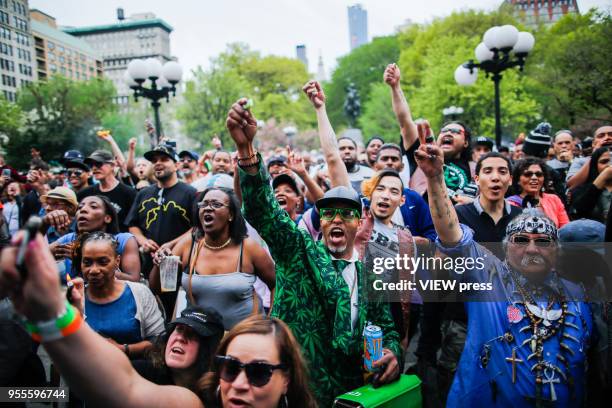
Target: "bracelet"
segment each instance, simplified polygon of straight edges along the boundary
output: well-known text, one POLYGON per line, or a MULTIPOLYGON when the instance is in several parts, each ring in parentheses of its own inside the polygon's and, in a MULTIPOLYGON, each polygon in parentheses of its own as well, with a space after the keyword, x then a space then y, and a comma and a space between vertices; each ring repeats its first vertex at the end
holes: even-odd
POLYGON ((123 344, 124 352, 129 358, 130 352, 129 347, 127 343, 125 344, 123 344))
POLYGON ((238 162, 245 160, 250 160, 257 156, 257 151, 255 151, 252 155, 247 157, 241 158, 240 157, 238 158, 237 159, 238 162))
POLYGON ((34 341, 39 342, 48 342, 60 339, 68 336, 76 332, 79 328, 83 320, 78 310, 67 301, 66 300, 65 310, 54 319, 35 323, 27 321, 25 323, 26 329, 34 341))

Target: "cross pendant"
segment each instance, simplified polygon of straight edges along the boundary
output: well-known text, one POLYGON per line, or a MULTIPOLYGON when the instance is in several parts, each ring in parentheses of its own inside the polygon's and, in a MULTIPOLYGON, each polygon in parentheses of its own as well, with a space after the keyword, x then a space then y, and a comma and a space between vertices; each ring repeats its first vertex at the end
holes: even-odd
POLYGON ((516 363, 522 363, 523 361, 522 359, 516 358, 516 348, 512 348, 512 356, 510 357, 505 358, 506 361, 512 364, 512 384, 516 383, 516 363))
POLYGON ((550 386, 551 399, 552 401, 556 401, 557 399, 554 384, 559 383, 560 383, 560 379, 559 378, 555 378, 555 371, 547 367, 544 371, 545 380, 544 378, 542 381, 543 384, 549 384, 550 386))

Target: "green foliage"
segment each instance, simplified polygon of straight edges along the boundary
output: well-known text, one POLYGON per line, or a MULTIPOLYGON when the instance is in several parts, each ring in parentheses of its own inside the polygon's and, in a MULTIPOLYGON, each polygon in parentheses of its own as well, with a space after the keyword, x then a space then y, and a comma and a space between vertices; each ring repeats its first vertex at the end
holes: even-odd
POLYGON ((225 125, 228 109, 237 99, 246 94, 248 87, 247 82, 233 70, 214 69, 205 73, 201 68, 194 72, 194 79, 187 82, 184 94, 184 102, 178 109, 177 115, 182 124, 187 135, 202 146, 212 147, 210 142, 214 134, 219 135, 224 145, 231 145, 231 140, 226 131, 225 125))
POLYGON ((598 13, 593 10, 583 15, 566 15, 553 26, 538 33, 535 49, 531 57, 539 63, 530 65, 529 74, 538 81, 531 91, 542 101, 544 118, 551 121, 554 127, 566 127, 579 128, 591 121, 611 122, 612 118, 612 71, 609 67, 609 57, 612 53, 612 16, 608 13, 598 13))
POLYGON ((178 115, 188 136, 198 142, 201 147, 209 147, 213 135, 217 133, 225 145, 231 145, 231 139, 225 130, 225 121, 229 107, 240 97, 248 97, 254 100, 253 114, 259 119, 266 121, 271 120, 294 125, 300 128, 310 128, 316 125, 314 116, 306 98, 300 98, 301 88, 308 79, 308 74, 303 64, 299 60, 277 56, 261 56, 258 52, 252 51, 243 43, 228 44, 227 50, 214 59, 209 70, 205 71, 200 68, 194 72, 195 78, 187 83, 184 95, 185 102, 179 109, 178 115))
POLYGON ((371 85, 370 98, 364 105, 364 112, 359 121, 359 125, 366 139, 375 135, 381 136, 385 141, 392 142, 398 142, 399 126, 393 112, 389 87, 383 83, 376 83, 371 85))
MULTIPOLYGON (((464 107, 464 113, 461 118, 471 127, 474 134, 493 136, 495 131, 494 112, 494 89, 493 82, 485 77, 484 72, 479 72, 479 79, 474 85, 467 87, 458 86, 454 79, 454 69, 469 58, 479 41, 479 37, 453 36, 444 36, 433 41, 429 49, 430 55, 444 55, 443 63, 437 58, 428 58, 425 63, 420 86, 409 98, 414 116, 427 118, 435 129, 439 129, 443 121, 442 110, 446 107, 452 105, 464 107)), ((524 89, 528 78, 520 75, 517 70, 509 70, 502 73, 501 90, 502 132, 507 135, 515 136, 531 127, 538 120, 539 104, 524 89)))
POLYGON ((400 50, 397 36, 377 37, 369 43, 356 48, 349 54, 338 59, 338 64, 332 75, 331 82, 325 88, 327 99, 327 109, 330 120, 337 131, 349 124, 348 118, 345 116, 343 106, 346 96, 346 88, 350 83, 354 83, 362 104, 369 99, 371 85, 382 81, 383 73, 387 65, 398 60, 400 50))
POLYGON ((116 93, 111 80, 93 79, 86 81, 74 82, 61 76, 53 76, 47 81, 34 83, 22 89, 18 96, 18 105, 25 113, 25 122, 18 136, 10 138, 6 148, 7 154, 15 165, 23 168, 28 162, 30 148, 35 147, 42 151, 44 160, 52 160, 60 158, 64 151, 70 149, 78 149, 88 153, 97 147, 98 141, 95 135, 96 128, 100 126, 102 117, 115 109, 112 100, 116 93))
MULTIPOLYGON (((505 7, 498 11, 490 13, 471 11, 454 13, 445 18, 437 19, 427 26, 411 26, 399 35, 399 42, 402 46, 399 63, 402 74, 402 85, 415 118, 422 117, 428 119, 436 130, 445 121, 441 111, 446 107, 453 105, 463 107, 465 112, 461 117, 472 129, 474 134, 494 136, 494 86, 492 81, 486 78, 484 71, 479 72, 479 79, 473 86, 461 87, 454 81, 454 71, 461 64, 474 58, 474 50, 487 29, 495 25, 512 24, 523 30, 505 7)), ((528 75, 520 74, 517 68, 504 71, 501 88, 502 134, 513 139, 519 133, 530 129, 540 119, 541 103, 528 91, 535 83, 528 75)), ((529 57, 527 63, 533 63, 533 58, 529 57)))
POLYGON ((4 150, 3 147, 12 137, 18 137, 20 128, 24 121, 24 116, 20 107, 19 106, 8 101, 4 98, 0 96, 0 151, 4 150))

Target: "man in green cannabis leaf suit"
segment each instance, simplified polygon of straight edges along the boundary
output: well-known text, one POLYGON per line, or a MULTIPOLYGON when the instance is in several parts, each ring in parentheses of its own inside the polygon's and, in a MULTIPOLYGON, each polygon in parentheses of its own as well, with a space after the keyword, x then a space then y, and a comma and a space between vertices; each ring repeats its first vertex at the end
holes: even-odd
POLYGON ((355 234, 360 224, 361 204, 355 191, 343 186, 330 190, 316 204, 320 214, 323 241, 316 243, 305 230, 300 230, 275 200, 270 184, 270 177, 263 166, 261 157, 254 149, 252 144, 258 125, 250 110, 245 109, 246 99, 241 99, 234 104, 228 114, 227 127, 237 147, 244 216, 266 242, 276 263, 276 290, 272 314, 288 324, 302 348, 302 352, 308 363, 311 385, 321 408, 331 407, 335 397, 363 385, 363 350, 362 331, 369 321, 383 330, 384 355, 375 365, 383 368, 377 382, 382 385, 398 378, 400 371, 401 350, 388 305, 367 294, 375 275, 365 271, 354 249, 355 234))

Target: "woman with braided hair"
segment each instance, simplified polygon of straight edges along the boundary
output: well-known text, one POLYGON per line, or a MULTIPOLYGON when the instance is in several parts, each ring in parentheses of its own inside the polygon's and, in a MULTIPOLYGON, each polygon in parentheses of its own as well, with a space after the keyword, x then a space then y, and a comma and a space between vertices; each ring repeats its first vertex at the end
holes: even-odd
POLYGON ((81 200, 76 211, 77 233, 69 233, 61 237, 50 246, 51 252, 59 262, 58 266, 62 280, 66 281, 66 273, 72 278, 81 275, 79 262, 72 262, 74 247, 80 235, 99 231, 108 233, 114 236, 118 243, 117 251, 121 258, 121 268, 117 272, 117 278, 122 280, 139 281, 141 264, 138 245, 132 233, 121 233, 119 229, 117 212, 109 199, 104 196, 90 196, 81 200))

